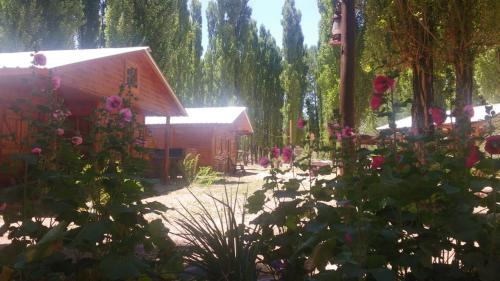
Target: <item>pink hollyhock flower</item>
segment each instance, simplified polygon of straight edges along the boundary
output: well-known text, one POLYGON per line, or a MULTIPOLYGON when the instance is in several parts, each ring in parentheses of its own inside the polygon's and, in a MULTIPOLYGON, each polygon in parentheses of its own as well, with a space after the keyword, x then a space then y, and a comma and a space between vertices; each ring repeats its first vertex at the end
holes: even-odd
POLYGON ((438 107, 433 107, 429 109, 429 114, 431 115, 433 122, 434 123, 439 126, 443 124, 444 123, 446 119, 446 115, 444 110, 438 107))
POLYGON ((370 104, 371 108, 371 109, 375 111, 379 109, 383 102, 383 99, 381 95, 375 95, 377 94, 373 95, 372 96, 370 104))
POLYGON ((79 136, 73 136, 71 140, 74 145, 79 145, 83 143, 83 138, 79 136))
POLYGON ((52 86, 52 90, 54 90, 55 91, 59 89, 61 85, 61 78, 59 76, 55 76, 51 78, 52 86))
POLYGON ((46 56, 44 54, 40 53, 37 53, 33 55, 33 64, 36 65, 41 66, 45 66, 47 61, 46 56))
POLYGON ((297 126, 299 129, 303 129, 305 125, 305 122, 300 116, 297 121, 297 126))
POLYGON ((52 114, 53 118, 60 121, 64 120, 67 117, 72 115, 72 114, 69 110, 63 111, 59 109, 56 109, 52 114))
POLYGON ((138 138, 136 140, 135 138, 134 144, 138 146, 143 147, 145 144, 145 140, 138 138))
POLYGON ((338 133, 337 131, 336 136, 338 142, 342 142, 342 135, 339 131, 338 133))
POLYGON ((340 129, 340 125, 335 123, 328 123, 327 126, 327 128, 329 136, 334 136, 337 130, 338 131, 340 129))
POLYGON ((465 116, 470 119, 471 118, 474 116, 474 106, 472 105, 466 105, 463 109, 465 116))
POLYGON ((373 81, 373 88, 375 93, 378 94, 382 94, 386 92, 388 89, 393 90, 395 86, 395 80, 387 76, 382 75, 378 75, 373 81))
POLYGON ((351 128, 348 126, 347 126, 342 129, 342 134, 341 134, 343 138, 348 138, 353 136, 354 134, 352 128, 351 128))
POLYGON ((65 132, 64 129, 60 128, 56 129, 56 135, 59 136, 63 136, 65 132))
POLYGON ((120 110, 119 113, 123 118, 123 120, 127 122, 131 122, 132 118, 132 111, 128 108, 124 108, 120 110))
POLYGON ((280 154, 281 153, 280 148, 279 149, 276 145, 272 150, 271 152, 274 158, 279 158, 280 154))
POLYGON ((476 145, 471 145, 469 148, 469 153, 466 158, 466 167, 469 168, 473 167, 476 163, 480 161, 481 155, 480 150, 479 152, 479 147, 475 146, 476 145))
POLYGON ((288 147, 284 147, 283 149, 282 158, 283 162, 286 163, 290 163, 292 160, 293 155, 293 151, 292 148, 288 147))
POLYGON ((382 156, 372 156, 372 161, 371 165, 372 169, 376 169, 381 168, 385 161, 385 158, 382 156))
POLYGON ((263 168, 267 168, 270 163, 270 162, 269 158, 265 157, 261 157, 259 161, 259 163, 263 168))
POLYGON ((347 245, 351 245, 353 242, 352 235, 349 233, 345 233, 344 238, 345 242, 347 245))
POLYGON ((5 203, 0 204, 0 212, 3 212, 7 207, 7 203, 3 202, 5 203))
POLYGON ((37 154, 37 155, 41 154, 42 150, 40 147, 34 147, 34 149, 33 147, 31 151, 33 154, 37 154))
POLYGON ((114 96, 107 97, 106 100, 105 109, 109 112, 113 112, 121 108, 123 102, 121 97, 119 96, 114 95, 114 96))
POLYGON ((487 138, 486 137, 485 151, 486 151, 491 154, 500 154, 500 135, 494 135, 487 138))

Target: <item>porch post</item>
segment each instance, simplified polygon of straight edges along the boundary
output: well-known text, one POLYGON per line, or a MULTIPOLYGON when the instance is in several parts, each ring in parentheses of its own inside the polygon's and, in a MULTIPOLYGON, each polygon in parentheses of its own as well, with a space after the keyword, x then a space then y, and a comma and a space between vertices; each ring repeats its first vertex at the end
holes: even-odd
POLYGON ((164 140, 165 138, 164 145, 164 158, 163 177, 163 181, 166 183, 170 182, 169 181, 169 173, 170 163, 169 154, 169 150, 171 146, 170 139, 170 117, 168 116, 167 115, 166 120, 164 135, 164 140))

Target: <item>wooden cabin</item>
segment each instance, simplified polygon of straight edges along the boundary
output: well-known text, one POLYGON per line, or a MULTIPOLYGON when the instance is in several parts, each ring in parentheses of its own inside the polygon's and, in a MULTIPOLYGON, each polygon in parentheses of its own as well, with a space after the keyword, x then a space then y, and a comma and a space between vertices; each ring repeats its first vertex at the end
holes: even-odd
MULTIPOLYGON (((186 108, 187 116, 181 117, 164 118, 160 117, 152 117, 147 119, 146 123, 152 134, 152 139, 153 143, 149 145, 161 149, 166 146, 170 147, 169 154, 170 158, 174 161, 181 161, 188 153, 200 155, 199 162, 199 166, 211 166, 216 170, 221 172, 230 173, 234 171, 239 160, 238 155, 239 141, 241 136, 253 134, 253 129, 245 107, 212 107, 210 108, 186 108), (164 133, 166 126, 170 128, 166 137, 164 133), (167 138, 167 144, 164 143, 167 138)), ((160 150, 157 155, 165 155, 160 150)))
MULTIPOLYGON (((186 112, 150 54, 149 47, 135 47, 131 48, 114 48, 48 51, 40 51, 47 59, 47 65, 33 68, 31 64, 33 58, 31 52, 6 53, 0 53, 0 135, 13 134, 15 139, 0 139, 0 162, 9 161, 9 155, 28 150, 23 146, 22 141, 28 135, 26 123, 18 115, 10 111, 9 107, 13 100, 20 98, 25 98, 34 101, 31 94, 32 86, 28 82, 35 71, 38 77, 60 76, 61 80, 61 86, 58 91, 63 97, 68 108, 72 114, 70 118, 70 126, 84 136, 91 126, 85 118, 102 102, 104 97, 118 94, 120 84, 127 83, 132 86, 132 90, 138 99, 134 105, 134 109, 138 114, 138 121, 144 123, 145 115, 178 116, 184 116, 186 112)), ((6 184, 6 174, 0 180, 0 184, 6 184)), ((164 163, 164 168, 169 165, 164 163)))

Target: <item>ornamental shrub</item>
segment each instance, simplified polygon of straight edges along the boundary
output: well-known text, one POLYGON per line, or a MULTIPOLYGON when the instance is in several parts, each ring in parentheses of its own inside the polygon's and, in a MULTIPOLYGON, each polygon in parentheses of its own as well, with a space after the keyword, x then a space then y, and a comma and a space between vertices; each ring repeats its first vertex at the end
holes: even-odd
POLYGON ((146 221, 147 214, 161 214, 168 208, 157 202, 147 202, 142 201, 149 193, 149 186, 142 176, 147 163, 145 157, 148 151, 143 147, 143 126, 136 121, 136 115, 133 111, 134 96, 126 85, 122 85, 117 94, 103 101, 103 107, 96 108, 88 118, 91 128, 88 134, 71 133, 67 120, 71 113, 64 105, 64 101, 49 77, 46 85, 39 85, 40 78, 33 72, 33 95, 42 103, 30 104, 29 100, 11 105, 13 110, 26 116, 30 136, 24 141, 31 149, 25 153, 14 156, 11 162, 20 161, 24 171, 15 184, 1 190, 0 203, 6 206, 1 212, 11 243, 0 250, 1 280, 170 280, 181 267, 174 243, 168 238, 168 230, 160 220, 146 221))
MULTIPOLYGON (((363 144, 361 137, 335 126, 331 128, 334 162, 334 166, 318 168, 311 166, 311 155, 295 161, 294 166, 306 172, 292 178, 285 176, 286 170, 272 169, 263 187, 248 198, 248 211, 258 214, 253 223, 260 227, 260 248, 266 264, 280 264, 274 269, 281 280, 497 280, 500 270, 499 196, 500 162, 499 156, 480 150, 486 140, 495 141, 492 119, 497 115, 486 105, 487 123, 478 135, 470 133, 472 128, 456 130, 456 123, 446 126, 437 119, 435 127, 424 135, 414 135, 395 126, 395 112, 409 101, 401 102, 395 98, 392 85, 378 89, 375 94, 385 103, 376 107, 379 116, 388 116, 390 128, 379 133, 372 146, 363 144), (340 175, 332 175, 334 169, 342 171, 340 175)), ((487 147, 496 147, 492 142, 487 147)))

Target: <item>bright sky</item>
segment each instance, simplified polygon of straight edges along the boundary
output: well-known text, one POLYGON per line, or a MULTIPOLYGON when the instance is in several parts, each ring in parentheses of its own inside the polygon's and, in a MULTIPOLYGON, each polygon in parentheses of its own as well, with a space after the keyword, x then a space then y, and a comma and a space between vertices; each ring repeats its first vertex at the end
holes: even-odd
MULTIPOLYGON (((252 18, 257 21, 258 26, 263 25, 269 30, 276 40, 278 46, 282 46, 282 30, 281 21, 282 17, 281 12, 285 0, 249 0, 249 5, 252 10, 252 18)), ((317 0, 295 0, 296 8, 301 11, 302 17, 301 21, 302 31, 304 35, 304 43, 309 46, 316 45, 318 41, 319 31, 319 23, 320 17, 317 5, 317 0)), ((207 48, 207 36, 206 15, 205 10, 210 0, 201 0, 202 4, 203 22, 203 33, 202 44, 205 51, 207 48)))

